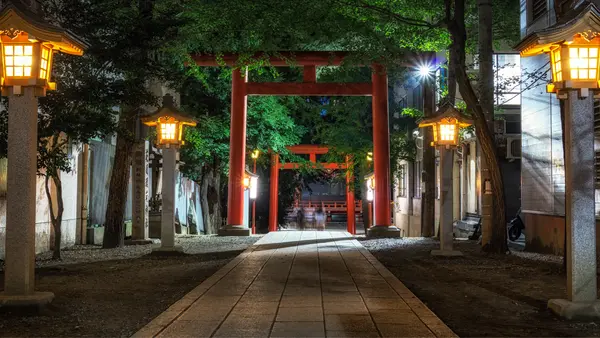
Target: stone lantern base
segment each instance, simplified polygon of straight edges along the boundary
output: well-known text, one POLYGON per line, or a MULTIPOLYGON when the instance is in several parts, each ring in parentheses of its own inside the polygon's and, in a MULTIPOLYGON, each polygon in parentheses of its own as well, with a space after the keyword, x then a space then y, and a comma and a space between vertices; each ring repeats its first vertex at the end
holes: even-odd
POLYGON ((218 235, 221 236, 250 236, 251 234, 251 229, 241 225, 229 225, 224 227, 223 227, 218 230, 218 235))
POLYGON ((430 254, 433 256, 452 257, 459 257, 463 256, 463 253, 461 251, 455 250, 432 250, 430 254))
POLYGON ((400 229, 394 226, 374 226, 370 228, 369 228, 367 232, 367 237, 370 238, 400 238, 401 234, 400 229))
POLYGON ((51 303, 54 298, 54 294, 51 292, 35 292, 31 294, 27 295, 8 295, 4 292, 0 292, 0 308, 7 307, 21 307, 42 306, 51 303))
POLYGON ((559 316, 567 319, 584 318, 600 318, 600 301, 598 300, 591 302, 573 302, 566 299, 552 299, 548 301, 548 308, 554 313, 559 316))

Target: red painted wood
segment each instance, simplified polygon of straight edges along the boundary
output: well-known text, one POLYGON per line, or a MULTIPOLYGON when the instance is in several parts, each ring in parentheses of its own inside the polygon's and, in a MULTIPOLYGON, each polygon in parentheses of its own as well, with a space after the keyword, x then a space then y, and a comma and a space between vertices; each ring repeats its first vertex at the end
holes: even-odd
POLYGON ((269 82, 263 83, 248 83, 248 95, 263 95, 286 96, 370 96, 372 91, 371 84, 367 83, 291 83, 269 82))
POLYGON ((278 222, 277 218, 278 214, 278 196, 279 162, 279 154, 271 154, 271 170, 270 191, 269 224, 269 232, 277 231, 278 227, 277 226, 278 222))
POLYGON ((246 86, 247 76, 247 70, 244 70, 244 77, 240 69, 234 69, 232 76, 231 111, 230 156, 230 171, 228 183, 228 210, 227 225, 242 226, 244 218, 244 192, 243 179, 245 174, 246 126, 247 104, 246 86))
POLYGON ((295 146, 290 146, 286 147, 289 151, 295 154, 312 154, 310 153, 319 154, 324 154, 328 153, 329 148, 327 146, 315 145, 293 145, 295 146))
MULTIPOLYGON (((346 169, 346 165, 344 164, 332 163, 318 163, 313 166, 313 167, 318 168, 327 169, 331 170, 346 169)), ((290 170, 298 169, 304 164, 296 163, 282 163, 284 164, 279 164, 279 169, 290 170)))
POLYGON ((307 65, 303 67, 303 81, 306 83, 316 83, 316 66, 312 65, 307 65))
POLYGON ((316 163, 316 154, 314 153, 310 153, 310 157, 309 158, 310 162, 315 163, 316 163))
MULTIPOLYGON (((252 234, 256 234, 256 198, 252 200, 252 234)), ((253 173, 256 174, 257 168, 256 170, 257 160, 255 157, 253 160, 253 173)))
MULTIPOLYGON (((354 179, 352 174, 349 170, 346 175, 346 183, 347 217, 347 231, 351 234, 356 234, 355 215, 355 197, 353 187, 352 187, 354 179)), ((347 167, 351 166, 349 160, 347 160, 347 167)))
POLYGON ((375 200, 379 201, 375 207, 375 219, 377 222, 376 226, 391 226, 390 207, 389 203, 384 202, 390 200, 390 167, 389 132, 388 83, 386 71, 384 67, 380 65, 374 65, 372 75, 373 95, 372 100, 373 122, 374 166, 375 184, 375 200))

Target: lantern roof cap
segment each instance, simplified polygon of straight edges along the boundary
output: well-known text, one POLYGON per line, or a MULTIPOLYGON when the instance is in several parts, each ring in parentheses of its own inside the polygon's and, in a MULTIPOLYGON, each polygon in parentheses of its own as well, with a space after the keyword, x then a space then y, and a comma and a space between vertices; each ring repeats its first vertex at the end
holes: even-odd
POLYGON ((142 122, 147 125, 151 126, 155 126, 159 118, 166 116, 174 118, 177 121, 184 124, 192 126, 196 125, 197 121, 186 113, 181 111, 175 107, 173 96, 167 93, 163 98, 163 104, 159 109, 152 113, 148 115, 141 117, 142 122))
POLYGON ((71 32, 58 26, 48 23, 41 17, 19 1, 8 1, 0 10, 0 35, 6 35, 11 38, 14 38, 23 32, 28 34, 30 38, 33 38, 42 42, 47 42, 52 44, 54 49, 69 54, 78 55, 82 55, 85 49, 89 47, 88 43, 71 32))
POLYGON ((418 123, 418 127, 425 127, 437 124, 443 119, 452 118, 457 120, 459 127, 466 127, 472 125, 473 121, 467 118, 459 111, 456 108, 449 104, 445 104, 441 106, 435 116, 427 118, 421 119, 418 123))
POLYGON ((259 176, 259 175, 254 173, 250 171, 248 167, 246 167, 245 171, 246 175, 248 175, 250 177, 254 177, 258 178, 259 176))
POLYGON ((570 11, 566 17, 556 24, 549 27, 532 33, 528 35, 517 44, 514 48, 520 52, 521 56, 531 56, 549 52, 553 47, 566 42, 572 41, 575 35, 579 34, 588 41, 600 35, 600 11, 595 4, 590 3, 587 5, 570 11))
POLYGON ((375 173, 373 172, 369 172, 371 173, 365 174, 364 179, 367 180, 373 177, 374 177, 375 173))

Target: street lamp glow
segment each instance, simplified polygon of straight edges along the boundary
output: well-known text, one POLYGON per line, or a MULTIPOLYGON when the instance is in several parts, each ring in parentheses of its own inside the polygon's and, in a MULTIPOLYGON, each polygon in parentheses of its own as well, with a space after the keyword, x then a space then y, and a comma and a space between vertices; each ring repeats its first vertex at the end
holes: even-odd
POLYGON ((254 149, 256 150, 253 150, 251 154, 251 158, 255 160, 259 157, 260 154, 260 150, 258 149, 254 149))
POLYGON ((366 159, 368 162, 372 162, 373 160, 373 152, 368 152, 366 158, 366 159))
POLYGON ((432 142, 432 146, 440 146, 448 148, 457 146, 459 137, 458 138, 459 129, 472 125, 471 121, 464 118, 460 112, 451 106, 446 106, 440 109, 444 112, 438 112, 437 116, 422 120, 419 124, 420 128, 429 126, 433 127, 433 131, 434 141, 432 142))

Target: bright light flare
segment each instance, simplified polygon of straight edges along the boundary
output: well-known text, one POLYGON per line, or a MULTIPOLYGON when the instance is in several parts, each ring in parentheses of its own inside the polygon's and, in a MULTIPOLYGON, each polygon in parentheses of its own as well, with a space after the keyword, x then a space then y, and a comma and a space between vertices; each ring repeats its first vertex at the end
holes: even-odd
POLYGON ((435 68, 432 65, 428 64, 420 64, 417 69, 419 77, 424 78, 428 78, 433 77, 435 72, 435 68))

